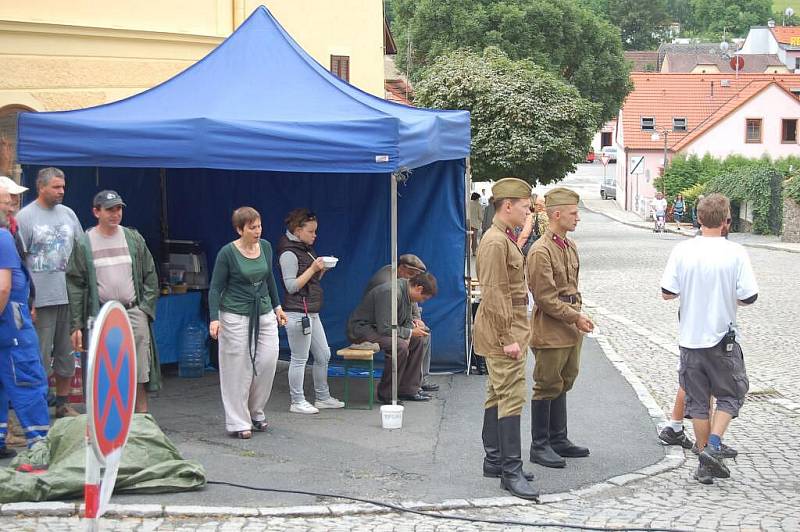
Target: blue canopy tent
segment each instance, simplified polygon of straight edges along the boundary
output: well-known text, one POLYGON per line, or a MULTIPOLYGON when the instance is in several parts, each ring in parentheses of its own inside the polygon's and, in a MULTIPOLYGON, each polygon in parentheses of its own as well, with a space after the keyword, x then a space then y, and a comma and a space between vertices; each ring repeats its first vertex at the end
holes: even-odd
POLYGON ((17 155, 22 164, 68 167, 66 203, 75 209, 85 226, 92 225, 91 197, 100 188, 116 188, 128 203, 124 223, 138 228, 156 250, 166 224, 172 239, 201 240, 211 260, 225 243, 236 237, 229 223, 231 210, 246 203, 261 211, 265 237, 275 243, 283 232, 283 218, 290 209, 303 206, 313 209, 320 220, 318 252, 340 257, 339 267, 323 279, 326 296, 323 318, 332 348, 347 344, 344 334, 346 319, 359 300, 368 277, 391 259, 389 212, 392 176, 400 172, 409 178, 399 185, 397 239, 400 251, 419 254, 439 281, 439 295, 425 305, 425 319, 434 332, 433 369, 454 372, 465 368, 466 291, 464 286, 465 234, 465 160, 470 148, 469 114, 462 111, 433 111, 396 105, 363 92, 332 75, 299 47, 264 7, 259 7, 231 36, 205 58, 165 83, 122 101, 75 111, 20 114, 17 155))

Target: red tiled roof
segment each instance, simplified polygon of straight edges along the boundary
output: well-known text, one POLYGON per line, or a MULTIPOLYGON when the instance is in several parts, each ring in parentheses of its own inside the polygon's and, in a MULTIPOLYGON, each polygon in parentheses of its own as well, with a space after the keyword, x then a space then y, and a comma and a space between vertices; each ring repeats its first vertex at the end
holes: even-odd
POLYGON ((385 85, 386 99, 393 102, 402 104, 412 106, 410 99, 413 95, 413 91, 408 83, 401 79, 385 79, 385 85))
MULTIPOLYGON (((771 30, 777 41, 782 44, 791 45, 793 39, 800 39, 800 26, 777 26, 771 29, 771 30)), ((795 43, 794 46, 798 46, 800 44, 795 43)))
POLYGON ((640 121, 642 117, 654 117, 656 128, 668 129, 668 147, 672 150, 678 149, 697 137, 725 116, 773 83, 778 85, 788 92, 792 88, 800 88, 800 76, 792 74, 739 74, 738 78, 729 74, 631 73, 634 88, 625 101, 622 111, 623 140, 626 148, 643 149, 660 149, 663 145, 662 141, 655 142, 651 139, 652 131, 642 131, 640 121), (672 118, 686 118, 687 132, 672 132, 672 118), (724 80, 728 86, 722 86, 724 80))

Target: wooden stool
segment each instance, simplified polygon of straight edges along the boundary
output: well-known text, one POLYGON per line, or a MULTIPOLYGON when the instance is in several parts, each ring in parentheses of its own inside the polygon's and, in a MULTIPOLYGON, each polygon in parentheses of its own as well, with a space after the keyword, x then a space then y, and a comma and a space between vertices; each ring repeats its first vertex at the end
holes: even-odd
POLYGON ((337 355, 341 356, 344 360, 344 398, 345 408, 356 409, 367 409, 372 410, 373 406, 375 389, 374 380, 374 353, 378 351, 345 348, 337 350, 337 355), (368 380, 369 384, 369 391, 368 408, 358 407, 351 407, 349 404, 349 370, 351 367, 358 368, 366 368, 369 372, 368 380))

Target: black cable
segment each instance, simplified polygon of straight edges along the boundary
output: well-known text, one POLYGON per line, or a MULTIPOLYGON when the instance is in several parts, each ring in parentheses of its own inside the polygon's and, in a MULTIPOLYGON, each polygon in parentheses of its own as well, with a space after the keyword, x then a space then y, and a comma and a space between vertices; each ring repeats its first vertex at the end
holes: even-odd
POLYGON ((680 529, 642 527, 600 527, 572 524, 545 522, 532 522, 505 520, 485 519, 435 513, 407 508, 389 503, 349 496, 305 491, 273 488, 264 488, 222 481, 216 481, 208 480, 207 484, 227 486, 257 491, 304 495, 320 497, 345 499, 387 508, 401 512, 410 513, 426 517, 454 520, 476 523, 547 528, 563 528, 580 530, 599 531, 678 532, 687 532, 680 529))

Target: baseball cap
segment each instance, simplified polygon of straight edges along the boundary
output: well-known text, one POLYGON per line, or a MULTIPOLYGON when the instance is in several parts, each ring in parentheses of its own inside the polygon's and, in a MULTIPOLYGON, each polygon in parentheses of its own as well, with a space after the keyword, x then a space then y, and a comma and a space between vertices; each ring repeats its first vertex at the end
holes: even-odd
POLYGON ((12 179, 6 176, 0 176, 0 187, 8 191, 8 193, 15 195, 20 194, 27 191, 29 189, 18 184, 12 179))
POLYGON ((93 206, 107 209, 119 205, 126 207, 126 205, 119 194, 115 191, 111 190, 103 190, 95 195, 93 202, 93 206))
POLYGON ((402 254, 398 259, 398 265, 405 265, 417 270, 418 270, 422 273, 427 271, 426 265, 424 263, 419 257, 413 254, 402 254))

